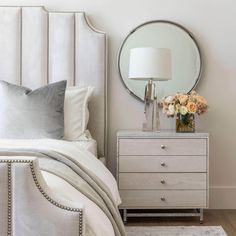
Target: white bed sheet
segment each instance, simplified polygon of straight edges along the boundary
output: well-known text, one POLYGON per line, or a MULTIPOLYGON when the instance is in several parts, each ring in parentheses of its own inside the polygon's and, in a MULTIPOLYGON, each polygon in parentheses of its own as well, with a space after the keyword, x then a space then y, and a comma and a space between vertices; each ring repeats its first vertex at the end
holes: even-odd
POLYGON ((71 142, 76 145, 75 146, 84 148, 85 149, 90 152, 95 156, 98 157, 97 152, 97 144, 96 140, 92 138, 92 136, 89 131, 90 130, 86 130, 83 135, 81 135, 79 139, 76 141, 71 141, 71 142))
POLYGON ((76 141, 72 141, 72 142, 75 146, 80 147, 85 149, 91 153, 96 157, 98 157, 97 154, 97 144, 96 140, 95 140, 91 138, 92 139, 86 140, 76 141))
POLYGON ((89 131, 87 129, 83 135, 82 134, 79 140, 75 141, 71 141, 75 146, 84 148, 85 149, 91 153, 96 157, 105 165, 106 165, 106 161, 105 157, 99 157, 97 153, 97 143, 95 139, 93 139, 89 131))

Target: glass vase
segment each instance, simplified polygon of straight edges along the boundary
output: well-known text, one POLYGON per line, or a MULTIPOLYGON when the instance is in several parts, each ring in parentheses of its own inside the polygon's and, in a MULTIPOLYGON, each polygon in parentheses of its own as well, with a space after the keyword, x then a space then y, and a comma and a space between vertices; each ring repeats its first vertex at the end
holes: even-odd
POLYGON ((176 132, 184 132, 182 133, 189 132, 195 132, 195 118, 194 114, 190 114, 188 113, 185 115, 177 114, 176 121, 176 132))

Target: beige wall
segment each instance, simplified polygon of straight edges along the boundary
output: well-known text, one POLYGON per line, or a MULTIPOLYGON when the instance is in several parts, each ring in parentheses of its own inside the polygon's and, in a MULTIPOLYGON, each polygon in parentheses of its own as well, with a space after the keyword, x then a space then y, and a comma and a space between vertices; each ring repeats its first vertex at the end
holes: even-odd
MULTIPOLYGON (((60 10, 83 10, 87 12, 95 26, 100 29, 106 31, 109 37, 109 64, 108 68, 109 92, 109 166, 113 173, 115 173, 116 144, 116 131, 120 129, 140 128, 143 117, 143 104, 137 101, 126 92, 120 80, 117 70, 117 52, 119 47, 127 33, 133 28, 146 21, 157 19, 163 19, 175 21, 181 24, 190 30, 195 36, 199 43, 203 53, 204 65, 204 70, 202 79, 197 88, 198 92, 206 97, 210 105, 210 109, 209 113, 199 118, 197 127, 210 133, 210 165, 211 207, 218 208, 236 208, 236 163, 236 105, 235 107, 236 96, 236 16, 235 12, 236 4, 235 0, 180 0, 176 1, 170 0, 68 0, 47 0, 43 1, 35 0, 1 0, 1 5, 46 5, 49 9, 60 10)), ((163 117, 162 122, 162 128, 174 127, 174 121, 163 117)))

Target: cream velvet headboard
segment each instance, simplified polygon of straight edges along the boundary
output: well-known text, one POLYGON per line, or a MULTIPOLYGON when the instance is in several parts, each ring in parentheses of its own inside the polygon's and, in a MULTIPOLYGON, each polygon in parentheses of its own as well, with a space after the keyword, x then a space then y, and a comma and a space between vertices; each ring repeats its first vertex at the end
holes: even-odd
POLYGON ((98 144, 98 153, 100 157, 106 157, 106 121, 107 117, 106 104, 106 41, 106 37, 105 33, 95 30, 88 21, 84 12, 52 12, 48 11, 43 7, 0 7, 0 79, 13 83, 19 84, 33 89, 52 82, 63 80, 67 80, 69 86, 76 85, 82 86, 87 85, 95 86, 95 93, 89 107, 90 113, 89 129, 98 144))

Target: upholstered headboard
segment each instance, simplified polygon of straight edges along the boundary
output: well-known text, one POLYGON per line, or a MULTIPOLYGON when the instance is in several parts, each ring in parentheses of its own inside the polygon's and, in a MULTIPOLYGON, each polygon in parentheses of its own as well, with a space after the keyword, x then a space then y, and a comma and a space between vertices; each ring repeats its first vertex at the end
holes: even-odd
POLYGON ((33 89, 49 83, 61 80, 67 80, 69 85, 77 85, 81 86, 88 85, 95 86, 95 93, 90 105, 90 116, 89 129, 96 140, 98 144, 98 152, 99 156, 106 156, 106 120, 107 116, 106 105, 106 37, 105 33, 95 30, 88 21, 84 12, 49 12, 43 7, 0 7, 0 79, 25 86, 33 89))

